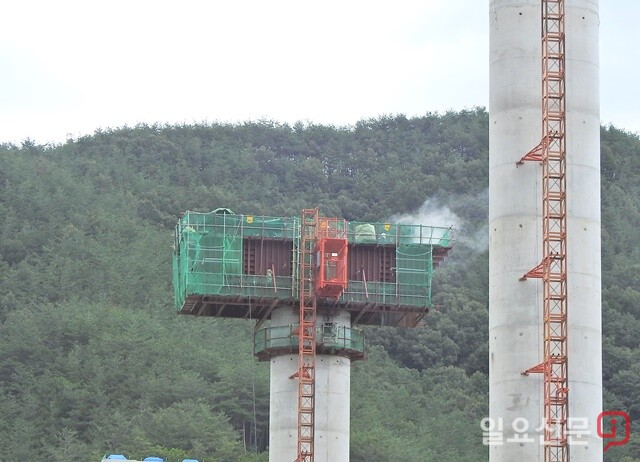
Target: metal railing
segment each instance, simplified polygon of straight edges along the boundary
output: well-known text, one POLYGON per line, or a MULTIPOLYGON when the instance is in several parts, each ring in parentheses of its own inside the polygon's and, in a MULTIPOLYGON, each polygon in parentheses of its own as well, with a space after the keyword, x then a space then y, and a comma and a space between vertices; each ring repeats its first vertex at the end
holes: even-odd
MULTIPOLYGON (((332 351, 349 350, 355 352, 364 353, 365 347, 365 335, 363 331, 359 329, 336 325, 332 323, 328 324, 324 323, 316 327, 316 345, 322 349, 332 351)), ((298 336, 299 327, 296 323, 286 326, 269 327, 258 330, 255 334, 254 339, 254 354, 258 355, 267 350, 297 350, 299 341, 298 336)))

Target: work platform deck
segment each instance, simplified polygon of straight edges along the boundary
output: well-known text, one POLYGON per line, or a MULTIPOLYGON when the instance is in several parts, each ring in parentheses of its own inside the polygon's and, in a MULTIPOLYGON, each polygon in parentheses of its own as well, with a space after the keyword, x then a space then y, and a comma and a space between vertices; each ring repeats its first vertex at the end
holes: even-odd
MULTIPOLYGON (((269 297, 235 296, 205 295, 192 294, 188 296, 178 313, 184 315, 246 319, 253 319, 261 323, 269 319, 273 310, 277 307, 298 307, 298 301, 290 298, 284 299, 269 297)), ((415 327, 428 312, 430 307, 425 306, 421 307, 373 302, 352 302, 341 300, 319 299, 317 307, 319 311, 325 311, 329 313, 333 311, 350 311, 352 325, 364 325, 381 326, 385 325, 409 327, 415 327)))
MULTIPOLYGON (((176 226, 173 279, 176 296, 176 309, 180 314, 257 320, 261 323, 269 319, 273 310, 278 307, 298 307, 301 220, 294 217, 270 217, 216 213, 187 212, 176 226)), ((442 262, 451 248, 452 230, 448 228, 404 224, 343 222, 348 244, 346 267, 347 286, 338 299, 319 298, 317 309, 321 311, 350 311, 353 325, 396 325, 413 327, 427 314, 431 305, 431 282, 434 268, 442 262)), ((322 217, 319 225, 322 230, 322 217)))

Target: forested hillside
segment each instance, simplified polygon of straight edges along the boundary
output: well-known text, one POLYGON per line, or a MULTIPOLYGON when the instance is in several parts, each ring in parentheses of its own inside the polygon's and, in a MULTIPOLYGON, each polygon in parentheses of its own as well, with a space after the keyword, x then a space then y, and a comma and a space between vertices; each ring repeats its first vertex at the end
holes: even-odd
MULTIPOLYGON (((0 145, 0 461, 41 460, 66 462, 98 460, 106 452, 124 453, 136 458, 154 453, 173 461, 190 456, 207 462, 267 460, 268 428, 268 366, 252 358, 252 326, 249 322, 178 317, 173 310, 171 279, 172 228, 184 210, 208 211, 226 206, 238 213, 292 216, 305 207, 319 206, 322 214, 350 219, 383 221, 394 215, 417 212, 428 200, 424 211, 454 217, 458 228, 455 249, 434 280, 434 301, 437 306, 422 329, 368 328, 369 360, 354 365, 352 377, 352 462, 486 461, 480 420, 488 414, 488 260, 487 256, 488 114, 480 109, 425 117, 386 116, 345 127, 257 122, 236 125, 142 126, 104 131, 57 146, 40 146, 28 140, 20 146, 0 145)), ((604 338, 606 407, 625 410, 640 420, 640 180, 640 139, 610 126, 602 130, 604 338)), ((606 451, 610 461, 640 460, 640 439, 634 435, 631 445, 606 451)))

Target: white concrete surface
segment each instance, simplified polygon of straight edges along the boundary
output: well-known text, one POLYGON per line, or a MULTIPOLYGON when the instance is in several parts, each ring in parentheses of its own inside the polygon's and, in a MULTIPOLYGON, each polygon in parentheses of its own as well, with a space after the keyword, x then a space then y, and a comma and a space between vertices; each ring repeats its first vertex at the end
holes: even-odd
MULTIPOLYGON (((490 417, 503 425, 503 445, 490 445, 490 462, 543 461, 543 452, 536 429, 542 425, 542 375, 521 376, 520 372, 542 362, 542 281, 536 279, 520 282, 518 278, 538 264, 542 259, 541 212, 541 166, 530 161, 517 168, 514 163, 541 141, 540 0, 490 0, 490 186, 489 190, 490 264, 490 364, 490 417), (513 420, 524 417, 529 423, 528 436, 535 439, 534 443, 506 441, 514 436, 513 420)), ((602 443, 596 432, 596 419, 602 408, 601 351, 600 224, 598 10, 598 0, 566 0, 566 54, 567 154, 569 357, 569 414, 571 418, 587 418, 591 435, 580 438, 587 445, 571 445, 570 456, 573 462, 602 462, 602 443)))
MULTIPOLYGON (((332 355, 316 355, 316 382, 315 435, 314 462, 349 462, 350 410, 350 359, 332 355)), ((282 355, 271 359, 270 382, 270 411, 269 462, 294 462, 297 451, 297 380, 288 378, 298 369, 298 355, 282 355)), ((298 323, 298 311, 290 308, 277 308, 272 314, 272 326, 282 326, 298 323)), ((343 312, 329 319, 320 313, 316 323, 331 322, 350 327, 350 313, 343 312)))

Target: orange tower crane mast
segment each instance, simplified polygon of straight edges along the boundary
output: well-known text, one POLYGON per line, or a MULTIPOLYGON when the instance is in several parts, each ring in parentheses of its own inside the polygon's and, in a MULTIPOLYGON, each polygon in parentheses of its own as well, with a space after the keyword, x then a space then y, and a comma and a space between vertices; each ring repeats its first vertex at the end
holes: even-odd
POLYGON ((298 336, 299 340, 299 353, 298 370, 291 378, 298 378, 298 431, 297 456, 294 462, 313 462, 314 456, 316 385, 316 326, 318 297, 329 299, 338 299, 343 293, 347 285, 348 226, 345 220, 334 218, 319 218, 318 209, 303 209, 301 224, 301 236, 299 266, 299 295, 300 303, 298 336))
POLYGON ((303 209, 301 220, 301 234, 299 266, 299 313, 300 321, 298 335, 299 339, 298 370, 295 375, 298 380, 298 432, 297 455, 295 462, 313 462, 314 458, 315 393, 316 321, 317 298, 315 292, 315 250, 318 232, 318 209, 303 209))
POLYGON ((543 390, 544 422, 544 462, 569 462, 569 447, 567 437, 568 405, 568 350, 567 254, 566 142, 565 79, 565 0, 542 0, 542 139, 539 145, 523 157, 517 164, 521 164, 525 161, 539 161, 542 166, 542 215, 543 257, 541 263, 524 275, 521 280, 529 278, 541 278, 543 283, 543 362, 523 372, 523 374, 542 373, 544 380, 543 390))

